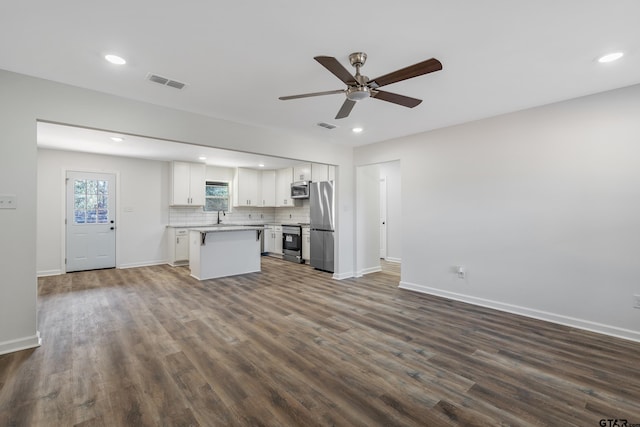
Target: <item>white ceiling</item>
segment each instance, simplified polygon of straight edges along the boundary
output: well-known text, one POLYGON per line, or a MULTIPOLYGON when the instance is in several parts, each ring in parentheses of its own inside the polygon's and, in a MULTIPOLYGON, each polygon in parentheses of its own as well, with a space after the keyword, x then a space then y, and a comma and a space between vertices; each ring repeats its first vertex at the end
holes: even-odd
POLYGON ((107 2, 26 0, 1 2, 0 14, 0 68, 161 105, 258 126, 307 133, 326 141, 355 146, 420 132, 629 85, 640 83, 640 1, 554 0, 521 1, 515 0, 368 1, 328 0, 313 2, 287 0, 223 2, 219 1, 113 0, 107 2), (413 110, 371 98, 359 103, 347 119, 333 119, 344 99, 342 94, 286 101, 277 100, 279 96, 344 88, 338 79, 312 59, 318 55, 334 56, 350 69, 347 56, 357 50, 369 55, 362 72, 372 78, 435 56, 443 63, 444 70, 387 86, 386 90, 425 100, 413 110), (148 82, 144 77, 151 72, 189 84, 181 91, 148 82), (620 62, 603 65, 594 60, 601 54, 619 49, 627 54, 620 62), (129 60, 125 66, 109 65, 102 56, 113 52, 129 60), (339 125, 332 131, 316 127, 318 121, 339 125), (349 131, 356 125, 366 129, 359 135, 349 131))

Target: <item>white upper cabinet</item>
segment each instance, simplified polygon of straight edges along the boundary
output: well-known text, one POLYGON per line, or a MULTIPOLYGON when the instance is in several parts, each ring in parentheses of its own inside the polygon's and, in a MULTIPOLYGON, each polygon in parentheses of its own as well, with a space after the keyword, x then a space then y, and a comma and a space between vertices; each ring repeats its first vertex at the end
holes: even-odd
POLYGON ((284 169, 280 169, 276 171, 276 186, 275 190, 276 198, 276 207, 288 207, 294 205, 293 200, 291 197, 291 185, 293 176, 292 175, 292 168, 286 168, 284 169))
POLYGON ((202 164, 175 161, 171 163, 171 191, 170 204, 176 206, 203 206, 205 201, 205 184, 206 166, 202 164))
POLYGON ((311 166, 311 181, 316 182, 325 181, 329 181, 328 174, 328 170, 329 166, 325 164, 321 164, 313 163, 311 166))
POLYGON ((311 181, 311 166, 310 162, 305 164, 301 164, 293 167, 293 182, 298 181, 311 181))
POLYGON ((274 170, 261 171, 261 185, 260 206, 265 207, 276 207, 276 171, 274 170))
POLYGON ((261 201, 259 197, 260 189, 260 172, 253 169, 241 168, 237 168, 234 178, 233 205, 234 207, 243 206, 261 206, 261 201))

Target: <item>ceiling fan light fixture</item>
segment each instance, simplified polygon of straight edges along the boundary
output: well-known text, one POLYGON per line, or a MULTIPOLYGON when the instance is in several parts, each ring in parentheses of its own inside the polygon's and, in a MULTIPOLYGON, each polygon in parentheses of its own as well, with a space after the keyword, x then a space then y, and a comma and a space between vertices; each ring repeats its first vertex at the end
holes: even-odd
POLYGON ((369 88, 365 86, 361 86, 359 87, 350 87, 347 91, 346 96, 349 100, 354 101, 359 101, 370 97, 371 93, 369 88))

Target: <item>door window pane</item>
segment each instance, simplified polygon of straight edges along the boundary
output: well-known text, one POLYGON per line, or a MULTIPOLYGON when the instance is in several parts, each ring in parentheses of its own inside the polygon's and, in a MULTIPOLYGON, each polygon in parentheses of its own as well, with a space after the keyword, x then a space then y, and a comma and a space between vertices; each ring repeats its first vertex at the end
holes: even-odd
POLYGON ((86 224, 109 223, 108 188, 108 181, 100 180, 84 180, 76 179, 74 182, 74 222, 77 224, 86 224))

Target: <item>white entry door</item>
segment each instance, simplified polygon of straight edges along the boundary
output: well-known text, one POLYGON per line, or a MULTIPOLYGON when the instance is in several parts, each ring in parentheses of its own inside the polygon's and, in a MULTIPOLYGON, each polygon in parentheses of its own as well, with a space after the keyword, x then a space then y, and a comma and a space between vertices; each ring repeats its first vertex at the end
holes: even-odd
POLYGON ((115 267, 115 175, 111 174, 67 171, 66 181, 66 271, 68 272, 115 267))

